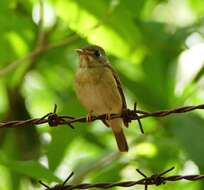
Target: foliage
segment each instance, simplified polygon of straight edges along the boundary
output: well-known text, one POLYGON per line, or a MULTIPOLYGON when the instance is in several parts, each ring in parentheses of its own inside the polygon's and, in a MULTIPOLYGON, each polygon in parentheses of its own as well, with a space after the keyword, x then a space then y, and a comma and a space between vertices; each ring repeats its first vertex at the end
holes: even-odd
MULTIPOLYGON (((204 101, 203 92, 204 30, 203 31, 204 1, 200 0, 136 0, 99 0, 95 1, 75 0, 43 0, 44 17, 39 18, 40 1, 34 0, 0 0, 0 121, 23 119, 42 116, 52 110, 55 103, 59 106, 58 114, 67 114, 75 116, 87 115, 77 99, 73 87, 74 75, 78 62, 74 49, 89 44, 98 44, 104 48, 121 79, 129 106, 132 106, 134 101, 138 102, 139 108, 149 111, 153 111, 185 105, 198 104, 204 101), (36 47, 41 48, 39 52, 34 55, 28 56, 36 47), (11 69, 5 70, 10 65, 14 65, 11 69)), ((130 151, 126 154, 118 154, 112 132, 97 121, 91 124, 77 124, 75 131, 67 127, 51 128, 47 126, 11 129, 0 129, 0 177, 4 181, 0 186, 1 190, 26 189, 31 185, 38 189, 37 180, 41 179, 46 182, 59 182, 66 178, 71 171, 75 171, 74 183, 85 181, 96 182, 104 181, 135 180, 140 178, 134 169, 138 168, 143 169, 150 174, 156 171, 162 171, 173 165, 177 168, 175 172, 184 174, 204 172, 203 160, 204 156, 204 113, 201 111, 191 114, 171 116, 166 119, 158 119, 150 118, 143 120, 146 135, 141 135, 132 123, 125 131, 130 145, 130 151)), ((200 182, 172 183, 154 189, 204 189, 204 184, 200 182)))

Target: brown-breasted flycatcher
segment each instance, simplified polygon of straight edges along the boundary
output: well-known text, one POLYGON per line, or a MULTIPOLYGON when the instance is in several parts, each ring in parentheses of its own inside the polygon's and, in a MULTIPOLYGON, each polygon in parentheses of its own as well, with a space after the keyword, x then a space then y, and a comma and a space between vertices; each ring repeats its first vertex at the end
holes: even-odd
MULTIPOLYGON (((88 112, 96 115, 113 113, 120 114, 122 110, 127 108, 124 94, 121 85, 121 83, 117 74, 112 67, 106 55, 104 50, 98 46, 92 45, 80 49, 76 49, 80 57, 80 63, 76 73, 75 85, 76 93, 82 105, 86 108, 88 112)), ((116 139, 118 147, 121 152, 128 152, 128 145, 122 128, 124 123, 122 118, 117 118, 115 119, 107 119, 103 121, 106 126, 111 127, 116 139)))

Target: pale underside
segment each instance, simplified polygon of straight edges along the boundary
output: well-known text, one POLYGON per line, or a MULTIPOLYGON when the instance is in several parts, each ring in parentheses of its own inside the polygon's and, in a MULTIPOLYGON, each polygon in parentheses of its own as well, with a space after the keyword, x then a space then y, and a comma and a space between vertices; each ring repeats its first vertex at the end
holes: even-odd
POLYGON ((88 112, 92 112, 97 115, 101 114, 110 113, 121 113, 122 109, 122 99, 119 92, 115 79, 110 69, 106 67, 97 67, 95 68, 79 68, 76 74, 76 79, 75 86, 77 95, 79 99, 82 104, 87 110, 88 112))

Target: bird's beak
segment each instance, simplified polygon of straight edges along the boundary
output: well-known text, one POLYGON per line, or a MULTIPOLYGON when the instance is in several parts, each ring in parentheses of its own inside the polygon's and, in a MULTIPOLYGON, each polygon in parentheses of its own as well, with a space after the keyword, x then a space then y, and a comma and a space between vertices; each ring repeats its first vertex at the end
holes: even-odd
POLYGON ((84 52, 84 50, 80 48, 78 48, 74 50, 79 54, 83 54, 84 52))
POLYGON ((86 55, 88 53, 83 49, 79 48, 74 50, 80 55, 86 55))
POLYGON ((74 50, 80 55, 84 55, 86 56, 90 55, 90 52, 86 50, 81 48, 78 48, 74 50))

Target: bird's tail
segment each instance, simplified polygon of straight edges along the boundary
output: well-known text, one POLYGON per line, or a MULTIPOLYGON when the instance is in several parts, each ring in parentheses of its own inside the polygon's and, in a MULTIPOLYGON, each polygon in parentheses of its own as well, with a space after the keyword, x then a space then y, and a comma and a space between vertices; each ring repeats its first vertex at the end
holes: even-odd
POLYGON ((125 135, 124 134, 122 127, 123 125, 123 120, 119 118, 115 119, 114 119, 110 121, 110 127, 111 127, 115 137, 118 147, 121 152, 128 152, 128 146, 125 135))

